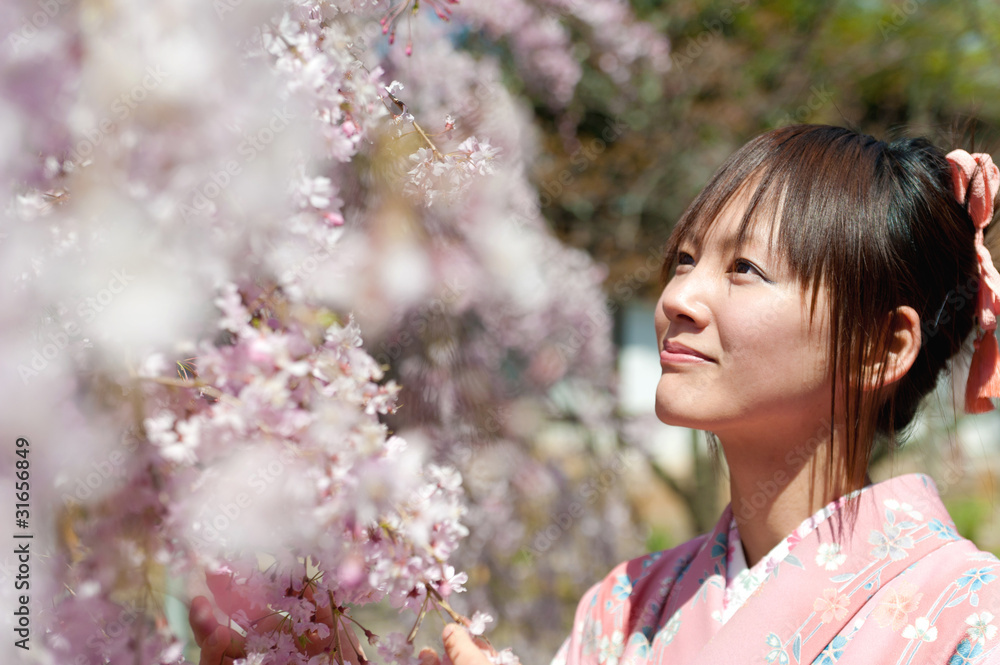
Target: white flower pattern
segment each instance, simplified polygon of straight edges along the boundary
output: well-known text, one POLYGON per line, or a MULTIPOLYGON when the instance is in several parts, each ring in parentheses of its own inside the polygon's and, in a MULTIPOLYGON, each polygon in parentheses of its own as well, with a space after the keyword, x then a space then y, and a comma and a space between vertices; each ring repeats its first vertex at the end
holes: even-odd
POLYGON ((819 546, 815 561, 818 566, 822 566, 828 571, 835 571, 846 562, 847 556, 841 552, 841 546, 836 543, 824 543, 819 546))
POLYGON ((600 643, 599 662, 602 665, 616 665, 624 650, 624 636, 623 632, 615 629, 610 638, 606 635, 602 636, 600 643))
POLYGON ((920 617, 915 620, 914 624, 907 625, 902 632, 902 636, 906 639, 915 639, 928 642, 932 642, 936 640, 938 635, 938 629, 930 624, 930 620, 926 617, 920 617))
POLYGON ((984 643, 992 639, 996 636, 998 630, 997 626, 991 623, 995 616, 987 610, 977 614, 971 614, 964 622, 970 626, 967 631, 970 641, 984 643))

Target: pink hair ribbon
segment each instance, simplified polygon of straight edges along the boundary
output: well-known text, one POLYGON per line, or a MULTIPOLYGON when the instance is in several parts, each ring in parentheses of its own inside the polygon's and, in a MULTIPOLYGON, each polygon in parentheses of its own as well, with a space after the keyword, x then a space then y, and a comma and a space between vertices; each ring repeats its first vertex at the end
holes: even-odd
POLYGON ((975 341, 975 347, 966 387, 965 408, 968 413, 983 413, 994 409, 990 398, 1000 397, 1000 351, 995 331, 997 327, 997 316, 1000 311, 1000 276, 984 243, 984 229, 992 219, 995 199, 1000 188, 1000 171, 989 155, 982 153, 971 154, 960 149, 951 152, 946 156, 951 165, 954 194, 959 203, 966 205, 976 229, 974 241, 978 259, 980 277, 978 291, 978 320, 981 331, 975 341))

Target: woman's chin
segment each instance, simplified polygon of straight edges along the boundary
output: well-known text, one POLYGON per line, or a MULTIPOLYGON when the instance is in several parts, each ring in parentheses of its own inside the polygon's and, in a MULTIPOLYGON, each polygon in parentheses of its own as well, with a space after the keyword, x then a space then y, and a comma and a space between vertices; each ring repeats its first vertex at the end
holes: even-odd
POLYGON ((675 404, 671 405, 663 402, 657 398, 655 405, 655 414, 660 421, 667 425, 697 429, 703 429, 692 415, 679 410, 675 404))

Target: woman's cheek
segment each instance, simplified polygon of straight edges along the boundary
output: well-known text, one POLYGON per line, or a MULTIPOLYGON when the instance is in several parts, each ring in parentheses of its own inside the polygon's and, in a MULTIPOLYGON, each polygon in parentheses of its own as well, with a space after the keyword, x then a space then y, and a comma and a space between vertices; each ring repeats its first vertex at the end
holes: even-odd
POLYGON ((800 303, 789 294, 781 290, 759 289, 756 297, 745 299, 741 302, 733 303, 732 310, 743 314, 742 327, 745 335, 752 337, 768 336, 782 328, 786 327, 791 318, 798 322, 800 315, 800 303))
POLYGON ((759 307, 752 309, 750 313, 737 323, 740 331, 740 336, 747 340, 769 339, 776 335, 783 336, 785 327, 782 322, 782 308, 773 302, 768 302, 759 307))

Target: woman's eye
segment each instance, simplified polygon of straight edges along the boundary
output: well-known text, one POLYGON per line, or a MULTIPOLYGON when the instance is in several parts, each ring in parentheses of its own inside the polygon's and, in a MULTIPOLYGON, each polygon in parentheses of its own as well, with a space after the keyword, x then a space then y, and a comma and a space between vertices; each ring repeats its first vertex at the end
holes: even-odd
POLYGON ((694 261, 693 257, 689 254, 682 251, 678 253, 676 261, 677 265, 693 265, 694 261))
POLYGON ((752 263, 744 259, 737 259, 733 265, 733 270, 735 273, 746 274, 756 274, 760 276, 763 276, 760 270, 752 263))

